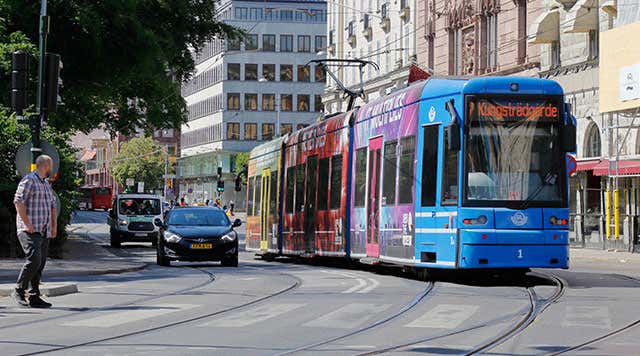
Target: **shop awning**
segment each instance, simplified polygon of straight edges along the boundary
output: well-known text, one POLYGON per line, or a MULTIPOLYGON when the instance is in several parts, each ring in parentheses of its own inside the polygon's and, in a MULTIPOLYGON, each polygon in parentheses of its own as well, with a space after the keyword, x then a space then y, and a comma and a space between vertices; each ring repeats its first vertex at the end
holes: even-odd
POLYGON ((577 166, 576 171, 589 171, 594 169, 594 167, 598 165, 602 161, 599 159, 595 159, 597 160, 587 160, 577 161, 577 166))
POLYGON ((598 16, 599 11, 598 4, 598 0, 578 0, 576 3, 568 13, 564 22, 564 32, 569 33, 575 33, 588 32, 592 30, 598 30, 599 21, 598 16))
POLYGON ((623 160, 617 162, 617 170, 615 167, 615 162, 610 169, 609 164, 609 160, 604 160, 593 168, 593 174, 596 176, 605 176, 612 175, 610 176, 621 175, 640 175, 640 160, 623 160))
POLYGON ((536 19, 531 27, 529 43, 550 43, 559 40, 559 24, 560 12, 559 8, 553 8, 546 11, 536 19))
POLYGON ((80 161, 85 162, 94 159, 96 155, 96 151, 92 150, 88 150, 84 152, 80 159, 80 161))

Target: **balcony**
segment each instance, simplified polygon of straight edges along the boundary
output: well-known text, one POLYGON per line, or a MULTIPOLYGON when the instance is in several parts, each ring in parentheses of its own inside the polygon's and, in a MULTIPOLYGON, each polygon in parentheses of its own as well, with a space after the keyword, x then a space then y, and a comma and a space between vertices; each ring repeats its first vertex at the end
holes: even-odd
POLYGON ((353 47, 355 47, 356 43, 355 26, 354 21, 350 21, 348 24, 347 29, 347 33, 348 35, 347 40, 349 44, 353 47))
POLYGON ((381 5, 380 15, 381 19, 380 21, 380 25, 383 30, 383 31, 387 32, 389 31, 391 26, 391 22, 389 16, 389 7, 390 7, 389 3, 385 3, 381 5))
POLYGON ((409 21, 410 17, 410 7, 407 0, 401 0, 400 2, 400 6, 399 15, 401 19, 405 21, 409 21))
POLYGON ((372 29, 371 27, 369 14, 365 13, 362 20, 363 24, 363 26, 362 35, 369 40, 371 39, 372 35, 372 29))

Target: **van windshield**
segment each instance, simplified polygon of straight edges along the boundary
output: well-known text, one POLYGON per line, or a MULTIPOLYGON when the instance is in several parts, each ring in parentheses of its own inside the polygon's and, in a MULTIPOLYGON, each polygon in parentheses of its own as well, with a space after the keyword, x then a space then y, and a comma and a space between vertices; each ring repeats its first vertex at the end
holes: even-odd
POLYGON ((159 199, 145 198, 125 198, 119 199, 119 203, 118 205, 120 214, 129 216, 138 215, 160 215, 161 212, 160 201, 159 199))

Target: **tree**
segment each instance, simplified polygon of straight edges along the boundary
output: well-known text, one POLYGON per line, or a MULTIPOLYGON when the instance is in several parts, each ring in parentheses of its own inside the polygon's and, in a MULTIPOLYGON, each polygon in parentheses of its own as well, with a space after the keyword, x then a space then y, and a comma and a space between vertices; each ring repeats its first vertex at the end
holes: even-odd
MULTIPOLYGON (((201 51, 206 42, 216 37, 236 38, 242 34, 239 30, 216 20, 215 1, 189 0, 115 0, 97 1, 75 0, 49 0, 49 13, 51 20, 48 51, 61 54, 64 68, 61 74, 64 84, 62 95, 64 106, 49 119, 49 124, 64 132, 77 129, 87 132, 103 123, 109 130, 127 135, 139 128, 149 131, 154 129, 178 127, 186 121, 187 113, 184 101, 181 96, 179 84, 190 78, 195 66, 191 51, 201 51)), ((40 0, 0 0, 0 16, 8 33, 24 33, 33 43, 37 43, 40 0)), ((11 82, 3 70, 0 83, 11 82)), ((2 96, 8 99, 8 93, 3 87, 2 96)))
POLYGON ((164 170, 165 164, 163 148, 148 137, 142 137, 138 138, 134 138, 123 144, 121 149, 111 163, 111 173, 114 178, 121 186, 126 186, 126 178, 133 178, 135 182, 144 182, 145 190, 158 189, 162 187, 164 170))

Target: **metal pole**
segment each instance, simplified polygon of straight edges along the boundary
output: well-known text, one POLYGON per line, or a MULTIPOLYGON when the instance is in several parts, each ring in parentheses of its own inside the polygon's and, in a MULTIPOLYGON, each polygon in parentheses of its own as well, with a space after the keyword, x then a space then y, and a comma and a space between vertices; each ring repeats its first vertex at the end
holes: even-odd
POLYGON ((167 195, 167 187, 166 182, 168 174, 168 146, 166 143, 164 148, 165 158, 164 174, 163 185, 163 196, 165 201, 166 201, 167 195))
POLYGON ((36 159, 41 153, 40 131, 42 122, 47 118, 46 112, 43 108, 46 94, 44 89, 45 83, 45 57, 47 46, 47 36, 49 29, 49 19, 47 15, 47 0, 42 0, 39 25, 39 32, 40 36, 39 47, 38 80, 37 97, 37 114, 32 116, 31 119, 30 125, 32 137, 32 146, 31 150, 32 154, 32 162, 31 169, 35 170, 35 163, 36 159))

